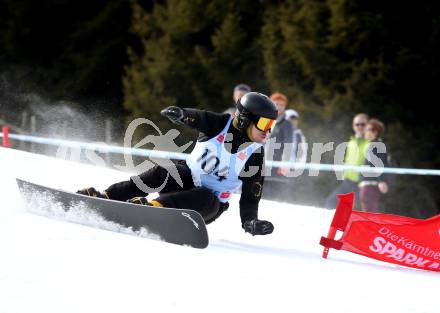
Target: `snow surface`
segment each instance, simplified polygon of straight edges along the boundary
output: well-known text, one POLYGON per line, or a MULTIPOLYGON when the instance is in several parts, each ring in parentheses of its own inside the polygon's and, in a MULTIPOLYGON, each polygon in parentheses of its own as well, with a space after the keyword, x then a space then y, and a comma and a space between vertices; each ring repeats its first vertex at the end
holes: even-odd
MULTIPOLYGON (((30 213, 21 199, 15 181, 16 177, 52 187, 73 191, 90 185, 103 190, 111 183, 127 179, 129 174, 110 169, 86 165, 0 147, 0 312, 16 313, 39 312, 292 312, 377 312, 440 313, 439 299, 440 276, 436 273, 411 269, 375 261, 343 251, 331 251, 327 260, 321 258, 322 248, 318 243, 321 235, 326 234, 333 212, 317 208, 291 205, 263 200, 260 205, 260 218, 271 220, 275 226, 274 234, 267 236, 251 236, 243 232, 240 226, 237 197, 233 198, 230 209, 216 222, 208 226, 210 246, 202 250, 170 244, 142 237, 99 229, 30 213)), ((72 219, 77 222, 88 222, 100 226, 103 222, 82 212, 72 219)), ((57 214, 56 207, 53 211, 41 210, 43 215, 57 214)), ((37 204, 30 209, 35 213, 37 204)))

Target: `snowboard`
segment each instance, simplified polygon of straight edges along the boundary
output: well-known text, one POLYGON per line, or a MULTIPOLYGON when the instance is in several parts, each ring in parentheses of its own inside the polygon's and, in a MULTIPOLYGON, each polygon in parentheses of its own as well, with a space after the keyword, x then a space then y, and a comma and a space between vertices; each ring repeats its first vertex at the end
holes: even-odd
POLYGON ((191 210, 170 208, 166 208, 135 204, 112 200, 86 196, 70 192, 39 185, 19 179, 16 179, 19 189, 27 204, 32 206, 32 199, 39 195, 49 199, 61 206, 66 211, 76 206, 81 206, 99 215, 107 221, 115 223, 127 228, 131 228, 134 232, 143 228, 150 233, 159 236, 161 240, 171 243, 181 245, 187 245, 196 248, 204 248, 208 246, 209 241, 206 226, 202 217, 198 212, 191 210))

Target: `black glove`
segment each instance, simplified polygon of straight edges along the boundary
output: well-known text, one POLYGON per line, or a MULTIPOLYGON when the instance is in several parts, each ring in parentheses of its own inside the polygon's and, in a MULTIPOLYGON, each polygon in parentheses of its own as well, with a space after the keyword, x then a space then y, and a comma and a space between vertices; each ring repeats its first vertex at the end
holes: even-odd
POLYGON ((242 226, 245 231, 253 235, 265 235, 270 234, 273 232, 274 228, 273 224, 271 222, 263 220, 253 219, 254 220, 249 220, 242 223, 242 226))
POLYGON ((171 106, 164 109, 160 112, 162 116, 164 116, 168 118, 169 120, 175 124, 183 125, 184 124, 183 120, 184 116, 184 110, 176 106, 171 106))
POLYGON ((135 197, 126 201, 127 202, 135 204, 145 205, 149 205, 149 203, 145 197, 135 197))

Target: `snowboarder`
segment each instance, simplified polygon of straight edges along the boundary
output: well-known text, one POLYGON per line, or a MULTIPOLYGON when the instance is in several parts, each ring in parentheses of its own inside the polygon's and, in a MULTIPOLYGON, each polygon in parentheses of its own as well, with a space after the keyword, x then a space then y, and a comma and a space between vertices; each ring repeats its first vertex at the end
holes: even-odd
POLYGON ((273 232, 274 227, 271 222, 258 219, 258 207, 262 192, 264 178, 262 174, 264 159, 264 152, 263 145, 276 121, 278 112, 274 103, 265 95, 255 92, 250 92, 243 96, 237 103, 238 114, 234 117, 226 113, 221 114, 202 110, 172 106, 166 108, 160 112, 175 124, 188 126, 199 131, 199 135, 196 145, 186 161, 180 161, 174 165, 177 169, 183 184, 178 184, 174 178, 168 175, 170 169, 157 165, 136 177, 151 188, 163 185, 158 198, 148 202, 145 197, 149 194, 137 187, 133 177, 128 180, 111 185, 102 193, 92 187, 83 189, 77 192, 86 195, 141 204, 194 210, 200 213, 207 224, 217 219, 228 207, 231 194, 241 186, 240 215, 243 229, 253 235, 265 235, 273 232))

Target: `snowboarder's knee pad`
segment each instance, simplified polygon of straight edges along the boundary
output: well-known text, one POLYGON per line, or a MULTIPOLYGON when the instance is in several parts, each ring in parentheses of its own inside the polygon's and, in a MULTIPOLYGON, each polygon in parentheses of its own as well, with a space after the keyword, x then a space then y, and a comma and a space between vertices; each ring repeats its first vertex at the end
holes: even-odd
POLYGON ((193 190, 197 193, 196 197, 197 197, 198 206, 200 209, 199 213, 200 212, 205 219, 210 219, 215 216, 216 216, 218 212, 220 207, 220 203, 217 198, 213 191, 205 187, 198 187, 193 190))

